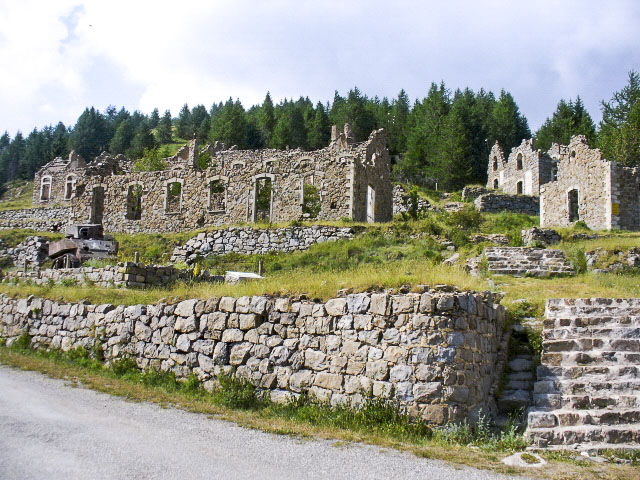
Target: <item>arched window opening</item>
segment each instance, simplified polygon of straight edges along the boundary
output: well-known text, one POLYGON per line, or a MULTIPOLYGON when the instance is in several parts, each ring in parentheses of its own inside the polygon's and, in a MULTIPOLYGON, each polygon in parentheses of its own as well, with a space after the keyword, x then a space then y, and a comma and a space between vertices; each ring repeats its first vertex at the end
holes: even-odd
POLYGON ((47 201, 51 199, 51 193, 52 179, 50 176, 46 176, 41 179, 40 201, 47 201))
POLYGON ((522 153, 518 153, 516 161, 516 169, 518 170, 522 170, 523 168, 523 158, 522 153))
POLYGON ((523 183, 524 182, 521 181, 517 182, 517 194, 523 194, 523 183))
POLYGON ((498 162, 496 157, 493 157, 493 170, 496 171, 498 170, 498 162))
POLYGON ((498 189, 499 187, 499 183, 498 179, 494 179, 493 186, 494 189, 498 189))
POLYGON ((255 220, 258 221, 270 222, 272 214, 271 208, 272 206, 272 194, 273 186, 271 178, 265 177, 261 178, 257 178, 255 185, 255 220))
POLYGON ((66 177, 65 188, 65 194, 64 196, 65 200, 70 200, 73 196, 75 188, 76 178, 74 175, 70 175, 66 177))

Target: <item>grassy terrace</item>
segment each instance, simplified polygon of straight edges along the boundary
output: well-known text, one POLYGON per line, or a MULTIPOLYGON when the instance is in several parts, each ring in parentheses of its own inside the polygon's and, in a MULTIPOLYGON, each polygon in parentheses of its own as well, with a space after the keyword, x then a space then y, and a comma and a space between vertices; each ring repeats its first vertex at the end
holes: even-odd
MULTIPOLYGON (((195 282, 178 283, 169 288, 142 290, 106 288, 47 286, 0 284, 0 292, 12 295, 33 295, 72 301, 83 299, 98 303, 133 304, 227 295, 231 296, 264 294, 281 295, 305 295, 309 298, 326 299, 335 296, 339 290, 346 289, 356 292, 372 289, 393 288, 412 289, 422 284, 431 285, 444 284, 455 285, 461 289, 504 291, 507 306, 514 300, 524 298, 536 305, 541 313, 546 298, 561 297, 640 297, 640 276, 634 271, 624 274, 605 274, 583 273, 573 277, 551 279, 500 277, 491 278, 471 277, 459 266, 448 266, 440 264, 447 253, 441 243, 445 238, 455 243, 463 260, 481 253, 486 244, 474 244, 469 241, 474 233, 501 233, 507 235, 515 246, 519 243, 520 230, 537 224, 537 218, 511 214, 481 215, 471 209, 455 214, 431 214, 419 220, 397 220, 390 224, 367 226, 367 231, 354 239, 316 245, 304 252, 285 254, 248 255, 230 254, 201 260, 201 267, 219 275, 226 270, 243 270, 256 271, 259 259, 265 263, 265 281, 236 286, 195 282)), ((162 235, 115 235, 120 243, 119 260, 132 260, 135 251, 140 251, 143 261, 163 263, 169 258, 175 245, 182 244, 196 232, 162 235)), ((584 252, 597 248, 626 250, 640 244, 640 234, 625 232, 601 233, 604 237, 593 240, 570 241, 573 230, 563 230, 564 241, 558 246, 577 264, 584 263, 584 252)), ((9 246, 14 245, 33 232, 22 230, 0 230, 0 236, 9 246)), ((354 224, 333 222, 341 226, 354 224)), ((54 239, 55 234, 45 234, 54 239)))

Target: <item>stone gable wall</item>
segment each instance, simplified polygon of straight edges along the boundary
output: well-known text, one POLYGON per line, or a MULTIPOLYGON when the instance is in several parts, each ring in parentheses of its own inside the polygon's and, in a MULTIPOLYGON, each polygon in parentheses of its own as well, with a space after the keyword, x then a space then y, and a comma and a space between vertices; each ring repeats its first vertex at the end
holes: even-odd
POLYGON ((366 293, 331 299, 323 303, 284 297, 277 298, 257 297, 194 299, 175 304, 136 305, 130 306, 67 304, 33 297, 19 300, 0 295, 0 335, 7 338, 9 346, 26 328, 35 347, 71 349, 80 346, 89 349, 99 340, 107 360, 131 355, 141 368, 154 367, 185 377, 192 372, 210 388, 216 374, 232 371, 270 393, 275 402, 307 390, 314 396, 331 404, 358 403, 366 393, 394 398, 414 416, 436 424, 475 418, 480 410, 488 411, 492 391, 501 373, 496 369, 506 314, 491 293, 459 292, 448 289, 408 294, 366 293))
POLYGON ((538 196, 541 185, 550 181, 552 177, 552 169, 555 164, 554 159, 548 154, 535 149, 534 139, 523 140, 519 147, 514 147, 506 160, 499 144, 495 144, 491 151, 489 159, 487 189, 495 189, 495 180, 498 180, 498 188, 504 193, 514 195, 520 193, 526 195, 538 196), (517 183, 522 181, 522 192, 518 192, 517 183), (522 168, 518 169, 518 157, 522 160, 522 168))
POLYGON ((541 227, 570 226, 568 193, 572 190, 578 190, 578 206, 579 219, 585 222, 589 228, 597 230, 610 229, 612 225, 611 218, 611 163, 603 159, 601 152, 597 149, 590 149, 583 137, 573 137, 566 151, 561 155, 558 170, 557 181, 547 183, 541 189, 541 227))

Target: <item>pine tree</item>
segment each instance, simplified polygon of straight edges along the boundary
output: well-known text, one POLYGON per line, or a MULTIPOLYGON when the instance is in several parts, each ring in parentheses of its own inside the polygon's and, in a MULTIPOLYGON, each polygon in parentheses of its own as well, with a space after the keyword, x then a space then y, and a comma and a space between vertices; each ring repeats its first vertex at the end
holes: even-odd
POLYGON ((86 109, 79 118, 70 136, 70 146, 86 160, 90 161, 100 154, 101 152, 105 150, 110 138, 108 130, 108 126, 104 117, 100 112, 91 107, 91 109, 86 109))
POLYGON ((600 124, 600 130, 598 136, 598 144, 607 159, 615 161, 626 166, 640 166, 640 74, 634 70, 628 73, 628 84, 620 91, 615 93, 609 102, 602 101, 602 110, 603 118, 600 124))
POLYGON ((229 147, 235 145, 241 148, 246 146, 246 118, 244 108, 238 99, 235 103, 230 97, 212 120, 209 135, 210 141, 220 141, 224 143, 229 147))
POLYGON ((114 154, 123 154, 128 151, 136 132, 134 128, 133 122, 131 119, 127 118, 119 124, 113 137, 110 142, 109 147, 110 152, 114 154))
POLYGON ((53 131, 52 136, 51 153, 53 157, 66 157, 69 152, 68 146, 70 134, 69 131, 62 122, 59 122, 53 131))
POLYGON ((187 104, 185 103, 181 109, 176 123, 176 133, 179 138, 189 140, 192 138, 195 131, 192 124, 191 119, 191 113, 187 104))
POLYGON ((330 138, 330 124, 328 115, 322 103, 318 102, 315 109, 313 122, 308 134, 308 147, 313 150, 324 148, 329 144, 330 138))
POLYGON ((551 118, 548 118, 535 134, 537 148, 543 150, 547 150, 551 147, 552 143, 568 144, 573 135, 585 135, 590 143, 594 145, 596 133, 595 125, 585 108, 579 95, 574 103, 571 99, 568 103, 562 99, 558 104, 556 110, 551 118))
POLYGON ((269 92, 267 92, 258 117, 259 127, 263 136, 263 143, 268 144, 270 143, 274 128, 276 123, 274 106, 269 92))
POLYGON ((170 111, 166 110, 163 115, 158 124, 156 130, 156 138, 159 144, 166 144, 171 143, 172 139, 172 120, 170 111))
POLYGON ((159 112, 158 108, 154 108, 149 118, 149 126, 151 129, 155 129, 158 125, 160 119, 159 112))
POLYGON ((135 134, 131 142, 128 154, 133 158, 141 158, 144 154, 145 150, 153 150, 156 146, 154 137, 148 124, 145 120, 139 124, 135 131, 135 134))
POLYGON ((200 142, 205 142, 207 139, 210 127, 210 119, 209 114, 206 108, 202 105, 197 105, 192 109, 191 114, 191 120, 192 128, 196 136, 200 142))
POLYGON ((389 149, 391 154, 397 154, 405 152, 407 147, 407 130, 410 108, 409 98, 404 89, 399 92, 397 99, 394 100, 391 106, 391 121, 387 128, 389 149))

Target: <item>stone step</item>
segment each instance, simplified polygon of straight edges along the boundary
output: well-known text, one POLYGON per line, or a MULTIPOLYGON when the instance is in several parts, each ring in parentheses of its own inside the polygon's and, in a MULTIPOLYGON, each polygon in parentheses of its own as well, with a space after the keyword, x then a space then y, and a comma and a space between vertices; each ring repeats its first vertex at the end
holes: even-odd
POLYGON ((596 366, 609 366, 613 365, 626 366, 631 366, 640 365, 640 352, 604 351, 581 352, 579 351, 564 352, 542 353, 542 365, 556 366, 561 365, 565 367, 576 366, 585 366, 589 365, 596 366))
POLYGON ((585 425, 565 427, 539 428, 530 428, 526 433, 533 442, 534 446, 543 448, 552 445, 569 445, 606 444, 615 445, 636 444, 635 449, 640 442, 640 425, 634 424, 620 424, 611 426, 591 425, 585 425))
POLYGON ((637 342, 640 337, 640 319, 637 325, 623 324, 619 324, 599 325, 583 327, 557 327, 551 330, 545 330, 543 333, 543 341, 559 340, 578 339, 592 338, 590 339, 635 339, 637 342))
POLYGON ((605 409, 611 407, 634 409, 635 408, 640 408, 640 395, 636 393, 632 394, 608 394, 604 393, 599 395, 577 395, 554 393, 533 393, 533 402, 536 409, 543 408, 559 409, 563 408, 570 409, 605 409))
POLYGON ((596 395, 626 393, 640 394, 640 379, 603 380, 597 376, 586 376, 575 379, 564 379, 540 380, 535 383, 534 393, 557 393, 575 395, 596 395))
POLYGON ((584 425, 608 425, 631 424, 640 424, 640 408, 628 409, 604 410, 602 409, 580 410, 562 409, 549 411, 539 410, 530 412, 528 416, 528 423, 531 428, 541 428, 562 427, 584 425))
POLYGON ((544 340, 542 345, 545 352, 551 353, 558 352, 574 351, 581 352, 593 352, 593 350, 607 350, 619 352, 640 352, 640 341, 636 338, 624 338, 614 337, 610 338, 594 337, 585 337, 583 338, 577 338, 550 340, 544 340))
POLYGON ((543 323, 545 329, 543 333, 548 334, 554 329, 571 328, 617 327, 635 327, 640 326, 640 315, 610 316, 599 316, 568 317, 564 316, 550 318, 546 318, 543 323))
POLYGON ((612 380, 633 379, 640 378, 640 366, 636 365, 598 365, 576 366, 560 367, 562 366, 550 367, 541 365, 537 367, 537 379, 540 381, 552 380, 575 379, 585 376, 597 376, 601 380, 612 380))
POLYGON ((511 390, 507 389, 502 391, 497 401, 497 405, 500 411, 505 412, 518 409, 527 409, 532 403, 532 394, 530 390, 523 390, 519 389, 515 390, 511 390))

